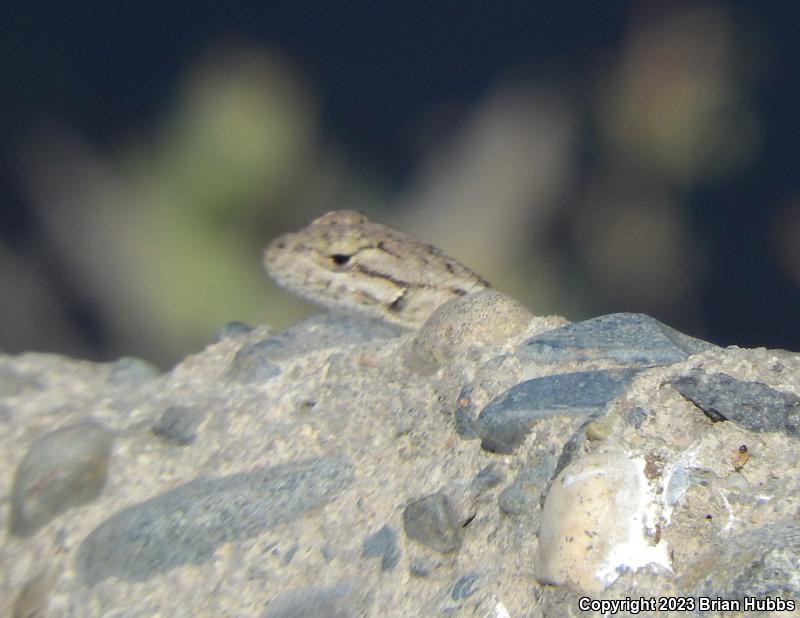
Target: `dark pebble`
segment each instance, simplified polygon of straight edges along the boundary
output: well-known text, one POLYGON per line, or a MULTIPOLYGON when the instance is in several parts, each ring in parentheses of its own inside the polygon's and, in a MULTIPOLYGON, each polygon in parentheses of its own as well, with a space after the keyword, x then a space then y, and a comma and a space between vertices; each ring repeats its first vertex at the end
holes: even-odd
POLYGON ((645 366, 667 365, 682 361, 690 356, 714 348, 713 344, 686 335, 645 314, 633 313, 615 313, 571 324, 533 337, 519 346, 517 355, 526 360, 545 363, 557 363, 606 359, 630 365, 645 366))
POLYGON ((474 439, 478 437, 476 424, 477 420, 477 410, 475 404, 473 403, 471 394, 473 390, 471 386, 466 386, 461 391, 456 402, 456 406, 454 412, 454 423, 456 433, 463 439, 474 439))
POLYGON ((441 553, 449 553, 459 549, 462 542, 462 529, 457 523, 453 510, 446 497, 441 493, 436 493, 425 497, 410 504, 404 509, 403 516, 404 531, 407 537, 441 553))
POLYGON ((502 468, 495 463, 491 463, 481 469, 471 483, 471 490, 481 493, 497 486, 505 480, 505 474, 502 468))
POLYGON ((759 432, 781 431, 793 436, 800 434, 800 398, 793 394, 777 390, 763 383, 752 381, 742 381, 723 373, 708 373, 698 370, 673 380, 672 384, 680 394, 700 408, 710 418, 715 421, 732 421, 752 431, 759 432))
POLYGON ((366 538, 362 544, 362 555, 367 558, 376 557, 381 557, 381 570, 386 571, 394 569, 400 560, 401 553, 397 545, 397 533, 389 525, 384 525, 381 529, 366 538))
POLYGON ((271 362, 274 345, 270 338, 241 348, 232 360, 229 372, 231 377, 241 383, 259 382, 263 383, 281 374, 281 368, 271 362))
POLYGON ((67 509, 91 502, 103 491, 114 434, 95 421, 83 421, 47 434, 34 442, 16 469, 10 504, 10 533, 20 536, 29 536, 67 509))
POLYGON ((206 411, 193 408, 174 406, 164 411, 152 429, 153 433, 179 445, 187 445, 193 443, 197 436, 197 429, 206 417, 206 411))
POLYGON ((385 339, 399 336, 407 332, 399 327, 376 320, 333 313, 324 313, 311 316, 264 340, 264 350, 269 352, 266 358, 276 361, 326 348, 362 344, 378 339, 385 339))
POLYGON ((76 567, 83 580, 91 585, 113 576, 129 581, 142 581, 183 564, 199 564, 210 558, 218 546, 236 539, 251 537, 280 524, 296 520, 308 511, 333 500, 349 486, 353 478, 353 466, 345 457, 327 457, 295 462, 217 478, 199 478, 113 515, 89 534, 78 549, 76 567))
POLYGON ((580 372, 555 375, 529 380, 516 385, 489 402, 479 415, 477 425, 483 449, 498 453, 511 453, 525 438, 533 425, 540 420, 556 416, 569 416, 586 417, 599 414, 609 402, 623 394, 637 373, 638 369, 624 369, 580 372))
POLYGON ((543 489, 552 475, 555 464, 555 458, 549 456, 544 458, 538 466, 523 468, 512 483, 501 491, 498 497, 498 505, 501 511, 508 515, 517 516, 534 511, 540 499, 543 489))
POLYGON ((479 573, 471 572, 459 578, 452 587, 451 594, 451 598, 456 601, 464 600, 474 594, 479 588, 477 584, 480 578, 479 573))
POLYGON ((280 595, 270 603, 266 611, 262 614, 262 618, 354 618, 359 615, 364 615, 353 607, 352 592, 351 586, 346 584, 339 584, 328 588, 308 587, 293 590, 280 595))
POLYGON ((240 321, 231 321, 222 326, 215 336, 214 341, 219 342, 228 338, 234 338, 246 335, 252 331, 254 328, 245 323, 240 321))

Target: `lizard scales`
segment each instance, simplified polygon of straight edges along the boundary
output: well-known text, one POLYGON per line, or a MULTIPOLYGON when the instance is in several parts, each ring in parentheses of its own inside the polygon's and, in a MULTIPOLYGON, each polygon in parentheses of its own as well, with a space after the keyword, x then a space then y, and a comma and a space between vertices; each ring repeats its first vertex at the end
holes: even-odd
POLYGON ((450 299, 488 288, 488 283, 461 263, 445 254, 439 249, 392 228, 369 220, 365 215, 350 209, 326 213, 298 232, 283 235, 271 242, 264 252, 264 264, 269 275, 281 286, 304 298, 333 310, 359 313, 410 328, 419 328, 437 307, 450 299))

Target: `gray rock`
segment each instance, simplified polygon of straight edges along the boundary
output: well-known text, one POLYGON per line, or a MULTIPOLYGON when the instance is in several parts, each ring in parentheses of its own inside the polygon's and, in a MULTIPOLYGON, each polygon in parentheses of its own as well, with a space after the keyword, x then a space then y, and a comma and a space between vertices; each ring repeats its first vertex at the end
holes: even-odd
POLYGON ((761 382, 739 380, 723 373, 707 373, 701 370, 697 370, 673 380, 672 384, 681 395, 699 407, 714 421, 732 421, 752 431, 760 432, 781 431, 793 436, 800 434, 800 397, 774 389, 761 382))
POLYGON ((683 361, 691 355, 715 348, 713 344, 686 335, 645 314, 631 313, 615 313, 571 324, 533 337, 519 346, 518 355, 525 360, 547 363, 585 361, 607 359, 630 365, 645 366, 667 365, 683 361))
POLYGON ((254 382, 263 383, 281 374, 281 368, 272 362, 274 345, 271 339, 266 339, 244 347, 238 351, 231 362, 229 373, 231 378, 241 383, 250 383, 254 382))
POLYGON ((571 416, 586 417, 599 414, 609 402, 623 394, 639 371, 635 369, 580 372, 548 376, 525 381, 511 388, 488 403, 478 416, 477 429, 482 441, 482 448, 491 452, 510 453, 524 440, 533 425, 541 420, 555 416, 571 416))
POLYGON ((83 580, 91 585, 114 575, 128 581, 144 581, 159 573, 187 563, 201 563, 208 559, 219 545, 237 539, 250 537, 280 524, 295 520, 308 511, 334 499, 349 486, 353 478, 353 468, 349 460, 341 457, 324 457, 258 469, 254 471, 215 478, 197 479, 115 514, 90 533, 79 547, 76 566, 83 580))
POLYGON ((478 412, 472 398, 472 393, 473 387, 469 385, 463 388, 458 396, 454 413, 454 424, 456 432, 463 440, 474 439, 478 437, 477 428, 477 416, 478 412))
POLYGON ((214 338, 215 343, 228 338, 234 338, 246 335, 252 331, 254 328, 245 323, 240 321, 231 321, 222 326, 214 338))
POLYGON ((479 471, 475 478, 471 481, 470 489, 479 494, 497 486, 505 480, 505 475, 501 467, 495 463, 490 463, 479 471))
POLYGON ((461 547, 462 539, 462 529, 458 524, 452 508, 446 496, 439 492, 425 497, 410 504, 404 509, 403 516, 404 530, 407 537, 420 543, 440 553, 447 553, 456 551, 461 547))
POLYGON ((270 604, 266 611, 262 614, 262 618, 353 618, 360 614, 353 605, 352 592, 352 586, 345 584, 339 584, 328 588, 307 587, 283 593, 270 604))
POLYGON ((394 569, 399 561, 401 553, 397 545, 397 533, 389 525, 384 525, 381 529, 366 538, 362 544, 362 555, 367 558, 376 557, 381 557, 381 570, 386 571, 394 569))
POLYGON ((512 483, 502 490, 498 498, 498 506, 506 515, 517 516, 532 512, 537 509, 543 490, 552 474, 555 463, 552 458, 548 457, 538 466, 523 468, 512 483))
POLYGON ((207 415, 207 411, 179 406, 173 406, 164 411, 152 429, 153 433, 179 445, 187 445, 193 443, 197 436, 197 429, 207 415))
POLYGON ((480 574, 476 572, 470 572, 461 577, 456 581, 451 590, 451 598, 456 601, 460 601, 468 598, 474 594, 479 588, 478 582, 480 578, 480 574))
POLYGON ((68 509, 91 502, 103 491, 114 434, 95 421, 84 421, 52 432, 38 439, 30 448, 16 469, 10 504, 10 533, 19 536, 29 536, 68 509))
POLYGON ((680 579, 680 587, 687 594, 717 598, 732 599, 777 597, 796 599, 800 598, 800 581, 797 576, 800 571, 800 524, 788 520, 782 522, 747 531, 732 538, 727 538, 690 565, 680 579))
POLYGON ((464 355, 471 346, 484 346, 498 344, 523 331, 533 317, 529 310, 512 298, 496 290, 488 289, 452 299, 439 307, 413 336, 407 354, 409 365, 421 373, 428 373, 447 363, 452 359, 464 355))
POLYGON ((402 328, 379 321, 362 317, 330 313, 322 313, 307 318, 264 340, 262 347, 268 359, 277 361, 327 348, 368 343, 375 340, 398 337, 405 332, 402 328))
POLYGON ((147 361, 133 357, 123 357, 114 362, 111 368, 108 378, 109 383, 115 387, 134 388, 158 377, 161 373, 159 369, 147 361))

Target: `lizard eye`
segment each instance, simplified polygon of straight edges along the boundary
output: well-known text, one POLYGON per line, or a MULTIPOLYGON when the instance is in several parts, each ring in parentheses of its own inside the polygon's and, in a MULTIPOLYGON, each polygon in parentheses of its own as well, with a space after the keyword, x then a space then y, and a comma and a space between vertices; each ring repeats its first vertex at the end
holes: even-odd
POLYGON ((347 264, 350 260, 351 256, 343 254, 334 254, 329 257, 335 266, 343 266, 347 264))

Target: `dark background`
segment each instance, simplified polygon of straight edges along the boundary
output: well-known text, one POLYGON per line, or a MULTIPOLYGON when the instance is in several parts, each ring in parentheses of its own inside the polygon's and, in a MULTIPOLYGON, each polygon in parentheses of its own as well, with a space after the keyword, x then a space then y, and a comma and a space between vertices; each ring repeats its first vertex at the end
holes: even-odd
MULTIPOLYGON (((235 3, 150 2, 4 3, 0 10, 3 95, 0 99, 2 166, 0 244, 6 261, 0 322, 0 349, 13 353, 30 350, 56 351, 104 360, 135 353, 166 364, 193 349, 185 340, 151 353, 114 333, 103 295, 85 285, 80 269, 67 258, 41 203, 36 207, 29 168, 52 153, 48 138, 67 127, 93 149, 109 157, 124 143, 151 132, 176 96, 177 85, 200 59, 227 49, 262 49, 306 84, 317 113, 314 131, 346 160, 390 196, 414 180, 420 158, 441 138, 450 137, 473 104, 501 82, 547 84, 567 96, 576 118, 573 185, 562 193, 545 233, 563 268, 557 277, 572 273, 584 293, 561 311, 557 295, 546 308, 575 319, 612 311, 646 310, 675 327, 721 344, 800 349, 798 255, 792 248, 799 230, 800 166, 798 121, 800 60, 798 9, 794 3, 477 2, 403 3, 242 2, 235 3), (758 128, 757 144, 743 162, 722 170, 664 182, 681 197, 674 202, 692 231, 693 247, 703 258, 702 272, 681 309, 636 300, 636 295, 618 295, 594 278, 571 227, 591 195, 589 178, 609 156, 597 127, 596 93, 610 67, 620 63, 636 25, 698 10, 711 12, 733 23, 733 78, 758 128), (25 280, 35 276, 42 291, 26 296, 25 280)), ((271 219, 257 216, 262 241, 274 234, 271 219)), ((275 230, 299 225, 284 214, 276 218, 275 230)), ((292 208, 291 191, 278 200, 284 210, 292 208)), ((461 256, 480 272, 481 259, 461 256)), ((248 319, 270 321, 267 310, 248 319)), ((233 305, 227 319, 242 318, 233 305)), ((199 345, 214 333, 191 339, 199 345)), ((676 37, 676 54, 684 41, 676 37)), ((213 319, 224 323, 224 311, 213 319)))

